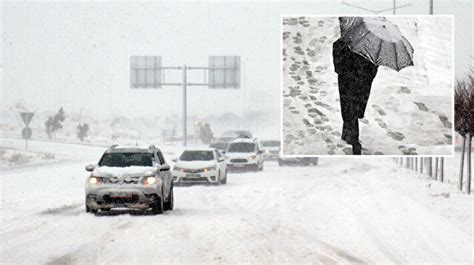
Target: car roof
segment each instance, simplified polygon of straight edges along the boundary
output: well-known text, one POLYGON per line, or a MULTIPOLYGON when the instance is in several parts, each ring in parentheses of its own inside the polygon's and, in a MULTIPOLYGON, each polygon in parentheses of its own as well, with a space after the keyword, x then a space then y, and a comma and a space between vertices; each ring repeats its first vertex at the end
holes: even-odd
POLYGON ((112 145, 108 150, 107 148, 106 153, 152 153, 155 151, 161 151, 153 145, 147 146, 136 146, 118 145, 112 145))
POLYGON ((229 143, 254 143, 258 140, 256 139, 242 138, 238 138, 236 139, 229 143))
POLYGON ((215 149, 216 148, 206 147, 188 147, 183 150, 185 151, 214 151, 215 149))

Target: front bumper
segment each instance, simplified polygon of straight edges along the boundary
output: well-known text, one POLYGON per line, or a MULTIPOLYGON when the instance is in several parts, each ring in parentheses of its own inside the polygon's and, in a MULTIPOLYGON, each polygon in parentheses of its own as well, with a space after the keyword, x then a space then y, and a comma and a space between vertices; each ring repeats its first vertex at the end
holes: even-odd
POLYGON ((126 208, 140 210, 144 210, 150 208, 152 203, 159 199, 161 200, 161 194, 158 193, 155 187, 141 187, 140 189, 117 187, 109 187, 104 187, 89 189, 86 195, 86 203, 88 207, 95 210, 100 209, 122 208, 126 208))
POLYGON ((173 177, 173 181, 175 184, 196 183, 218 183, 219 181, 218 171, 216 170, 211 170, 213 171, 194 173, 189 173, 181 171, 173 171, 172 173, 173 177))
POLYGON ((267 153, 265 153, 267 152, 263 153, 263 156, 265 160, 277 160, 279 158, 279 154, 278 152, 274 153, 271 152, 267 153))
POLYGON ((228 162, 227 165, 227 169, 230 171, 249 170, 256 170, 258 167, 258 163, 256 162, 238 163, 232 163, 228 162))

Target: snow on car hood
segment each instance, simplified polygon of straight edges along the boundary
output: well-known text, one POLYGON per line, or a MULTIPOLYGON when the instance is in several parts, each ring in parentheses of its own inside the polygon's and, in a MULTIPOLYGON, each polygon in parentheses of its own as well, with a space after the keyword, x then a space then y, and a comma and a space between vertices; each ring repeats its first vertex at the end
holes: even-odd
POLYGON ((216 162, 214 161, 182 161, 178 160, 175 164, 175 166, 182 168, 191 169, 199 169, 207 167, 211 167, 216 165, 216 162))
POLYGON ((93 171, 93 175, 101 177, 109 177, 113 176, 118 177, 138 177, 142 176, 148 171, 154 171, 157 169, 153 167, 134 166, 126 167, 113 167, 101 166, 103 167, 98 167, 93 171))
POLYGON ((250 153, 226 153, 225 156, 229 158, 243 158, 247 159, 248 157, 256 155, 256 153, 252 153, 254 152, 250 153))

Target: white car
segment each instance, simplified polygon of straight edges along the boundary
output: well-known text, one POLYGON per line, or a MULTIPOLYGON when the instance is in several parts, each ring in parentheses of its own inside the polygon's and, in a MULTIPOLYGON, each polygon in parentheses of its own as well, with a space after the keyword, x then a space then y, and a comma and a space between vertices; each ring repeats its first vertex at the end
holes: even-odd
POLYGON ((266 160, 276 160, 278 159, 281 146, 281 142, 277 140, 268 140, 266 141, 261 141, 261 143, 263 151, 263 155, 266 160))
POLYGON ((229 170, 248 170, 261 171, 263 170, 264 162, 263 152, 261 149, 259 141, 256 139, 237 139, 229 143, 225 155, 227 166, 229 170))
POLYGON ((207 148, 191 149, 189 148, 184 150, 178 158, 173 160, 175 163, 172 172, 174 184, 197 183, 226 184, 227 180, 227 169, 225 160, 221 153, 217 150, 213 148, 207 148))

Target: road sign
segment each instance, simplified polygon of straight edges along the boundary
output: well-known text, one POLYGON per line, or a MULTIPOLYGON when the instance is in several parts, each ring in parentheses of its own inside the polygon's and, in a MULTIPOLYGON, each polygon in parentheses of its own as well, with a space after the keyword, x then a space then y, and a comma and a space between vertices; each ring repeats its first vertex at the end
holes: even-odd
POLYGON ((22 137, 26 140, 31 139, 32 133, 32 132, 31 128, 27 127, 26 127, 22 129, 21 133, 22 137))
POLYGON ((239 89, 240 87, 240 56, 209 56, 209 68, 208 72, 209 88, 217 88, 226 89, 224 88, 239 89))
POLYGON ((162 77, 161 56, 130 56, 130 88, 161 88, 162 82, 162 77))
POLYGON ((32 119, 34 115, 34 113, 32 112, 21 112, 20 115, 26 127, 28 127, 28 126, 32 119))

